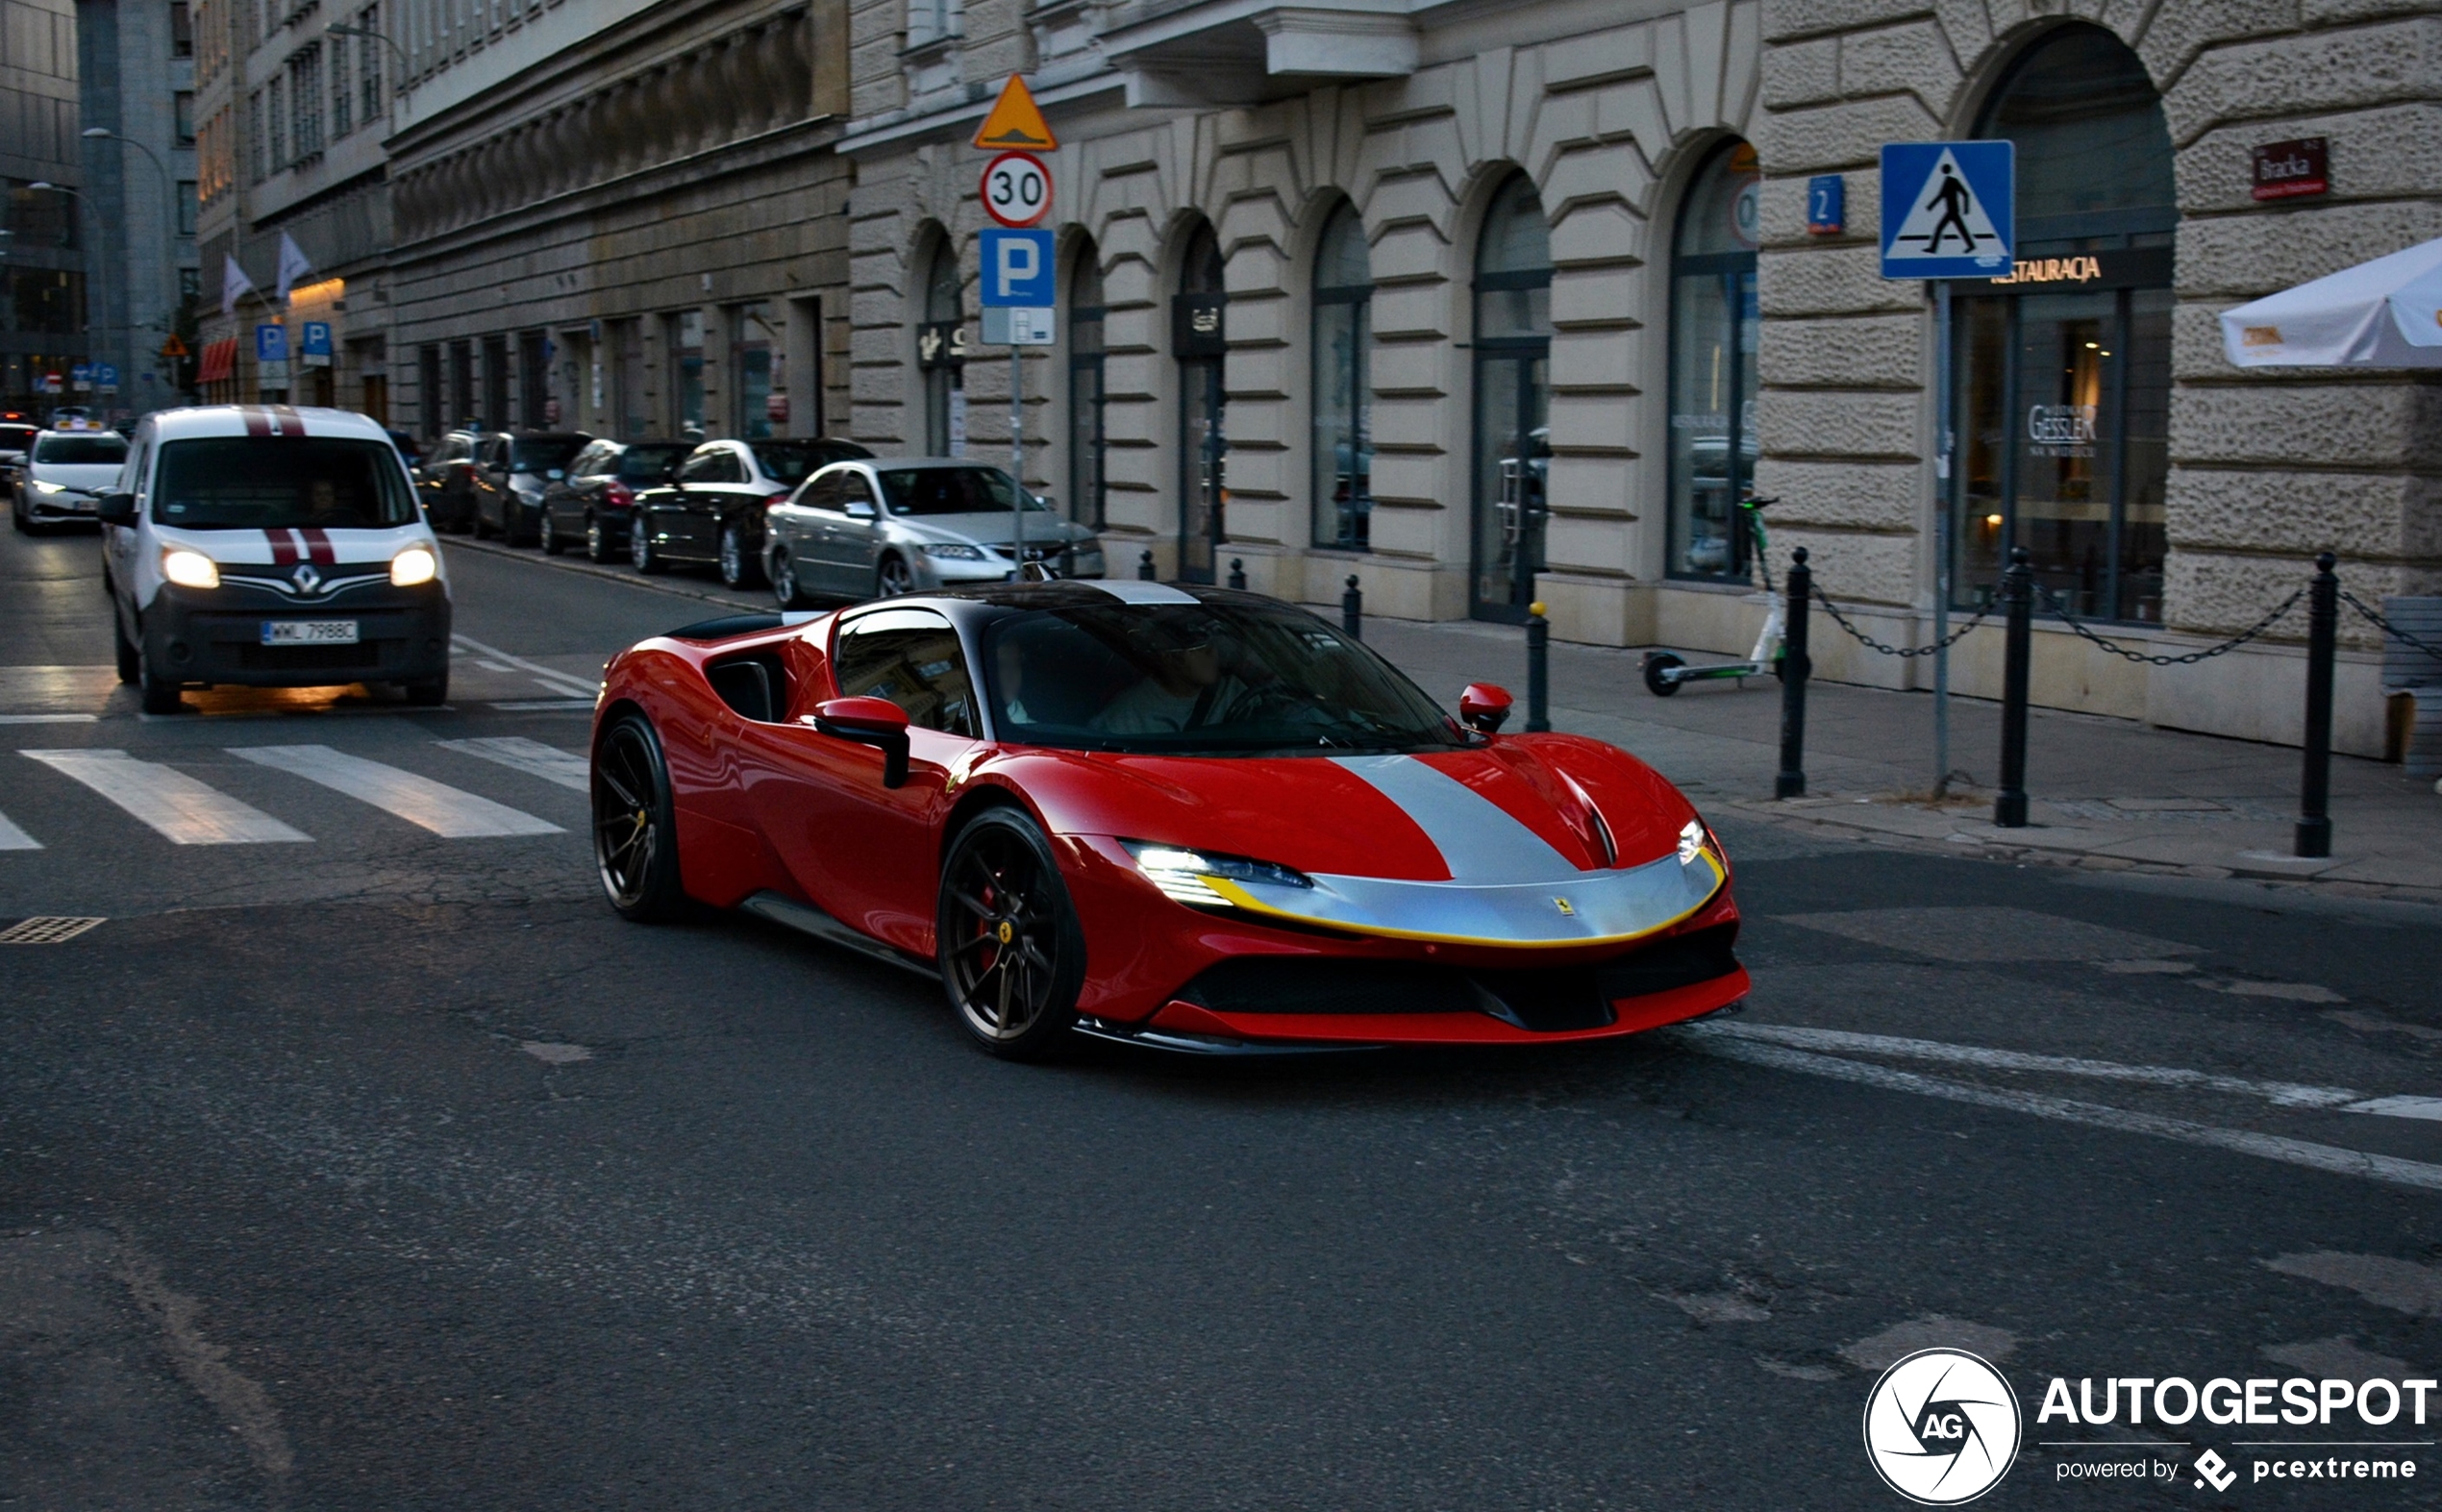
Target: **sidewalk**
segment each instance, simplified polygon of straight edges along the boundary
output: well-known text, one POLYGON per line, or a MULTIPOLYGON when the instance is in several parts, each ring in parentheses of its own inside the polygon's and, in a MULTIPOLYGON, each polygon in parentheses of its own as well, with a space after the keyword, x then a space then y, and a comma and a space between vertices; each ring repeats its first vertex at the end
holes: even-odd
MULTIPOLYGON (((1614 742, 1654 764, 1706 808, 1909 847, 2097 869, 2309 880, 2345 891, 2442 901, 2442 796, 2399 767, 2337 755, 2332 759, 2333 857, 2306 861, 2292 855, 2302 755, 2295 749, 2149 728, 2134 722, 2038 708, 2030 711, 2028 828, 2005 831, 1990 823, 1999 747, 1999 705, 1954 697, 1951 708, 1951 767, 1969 776, 1945 805, 1932 804, 1932 697, 1819 682, 1809 685, 1806 758, 1808 797, 1782 803, 1771 799, 1779 763, 1780 684, 1768 678, 1690 685, 1667 700, 1649 695, 1638 675, 1641 652, 1553 643, 1549 661, 1553 727, 1614 742)), ((1471 622, 1424 623, 1368 618, 1365 638, 1448 705, 1468 681, 1497 682, 1518 697, 1510 730, 1524 725, 1526 678, 1523 630, 1471 622)), ((1690 662, 1728 659, 1687 652, 1690 662)))

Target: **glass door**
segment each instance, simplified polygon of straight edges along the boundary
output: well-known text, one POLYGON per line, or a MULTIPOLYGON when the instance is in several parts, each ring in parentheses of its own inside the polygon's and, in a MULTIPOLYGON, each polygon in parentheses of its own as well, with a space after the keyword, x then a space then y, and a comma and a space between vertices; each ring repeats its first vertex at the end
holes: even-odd
POLYGON ((1219 545, 1226 537, 1224 511, 1226 503, 1223 364, 1219 359, 1200 359, 1181 363, 1182 508, 1179 581, 1200 583, 1213 583, 1219 545))
POLYGON ((1511 346, 1479 343, 1475 367, 1477 442, 1471 613, 1477 619, 1522 622, 1533 598, 1534 575, 1543 568, 1549 462, 1549 393, 1547 342, 1533 341, 1511 346))

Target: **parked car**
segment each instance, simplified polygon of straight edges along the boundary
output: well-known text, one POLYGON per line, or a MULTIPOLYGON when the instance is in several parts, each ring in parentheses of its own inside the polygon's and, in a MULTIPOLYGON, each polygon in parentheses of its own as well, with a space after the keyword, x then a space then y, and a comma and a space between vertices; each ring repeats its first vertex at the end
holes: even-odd
POLYGON ((117 676, 139 686, 145 713, 175 713, 186 685, 319 686, 361 682, 396 684, 414 705, 440 706, 448 689, 452 603, 436 540, 419 512, 405 463, 380 427, 362 416, 328 408, 283 410, 280 433, 268 433, 256 407, 212 406, 159 411, 140 421, 133 462, 101 502, 106 579, 112 600, 117 676))
POLYGON ((471 528, 477 538, 497 534, 513 546, 538 540, 544 489, 564 477, 567 465, 592 438, 582 433, 492 434, 481 438, 469 475, 473 509, 471 528))
POLYGON ((41 428, 29 422, 18 420, 0 420, 0 489, 13 493, 25 459, 25 454, 41 428))
POLYGON ((766 512, 820 467, 845 459, 870 458, 872 454, 855 443, 832 439, 707 440, 687 457, 668 483, 639 494, 635 510, 636 528, 630 532, 631 559, 638 571, 652 574, 677 562, 714 565, 726 586, 750 586, 761 580, 766 512))
POLYGON ((421 444, 410 433, 394 429, 385 430, 412 475, 420 466, 422 459, 421 444))
MULTIPOLYGON (((907 459, 843 461, 820 470, 786 502, 771 509, 765 572, 783 607, 798 607, 810 596, 882 596, 1014 579, 1021 565, 1014 556, 1012 501, 1020 492, 1006 471, 955 459, 907 459)), ((1025 560, 1049 563, 1064 578, 1100 579, 1107 573, 1103 545, 1088 527, 1059 518, 1043 499, 1026 495, 1025 560)))
POLYGON ((12 496, 12 523, 19 532, 31 534, 60 523, 94 522, 99 496, 114 487, 128 454, 127 439, 108 431, 59 432, 46 430, 34 436, 12 496))
POLYGON ((571 459, 561 478, 544 490, 538 543, 546 554, 557 555, 579 542, 590 561, 607 562, 629 551, 629 530, 637 492, 661 484, 698 444, 687 440, 649 439, 624 442, 597 438, 571 459))
POLYGON ((484 433, 461 429, 446 433, 429 455, 413 468, 419 500, 431 528, 437 532, 463 533, 471 528, 474 512, 474 469, 476 453, 484 433))

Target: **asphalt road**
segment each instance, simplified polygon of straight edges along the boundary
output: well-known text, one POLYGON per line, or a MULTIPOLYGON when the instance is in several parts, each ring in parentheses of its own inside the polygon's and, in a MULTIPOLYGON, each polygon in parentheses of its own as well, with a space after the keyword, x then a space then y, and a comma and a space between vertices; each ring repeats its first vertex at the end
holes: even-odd
POLYGON ((348 692, 210 694, 182 717, 144 720, 113 680, 93 541, 3 537, 0 566, 0 918, 105 917, 70 940, 0 952, 0 1506, 171 1508, 1497 1509, 1895 1507, 1860 1443, 1860 1413, 1881 1366, 1920 1346, 1969 1347, 2000 1366, 2025 1404, 2025 1450, 1986 1505, 2442 1505, 2442 1425, 2177 1428, 2036 1422, 2051 1376, 2412 1377, 2442 1372, 2442 1126, 2419 1098, 2442 1097, 2442 930, 2430 910, 2277 888, 2006 868, 1729 829, 1757 990, 1744 1016, 1595 1049, 1209 1063, 1097 1049, 1051 1068, 998 1065, 964 1046, 934 987, 740 917, 652 930, 620 924, 596 898, 584 838, 585 685, 619 644, 710 612, 702 580, 653 588, 523 554, 450 550, 462 638, 451 708, 414 711, 348 692), (2224 1496, 2196 1489, 2185 1466, 2206 1446, 2245 1470, 2256 1440, 2400 1440, 2421 1478, 2373 1487, 2241 1479, 2224 1496), (259 844, 177 844, 109 795, 162 787, 162 768, 271 827, 259 844), (2180 1471, 2149 1484, 2062 1478, 2069 1466, 2155 1458, 2180 1471))

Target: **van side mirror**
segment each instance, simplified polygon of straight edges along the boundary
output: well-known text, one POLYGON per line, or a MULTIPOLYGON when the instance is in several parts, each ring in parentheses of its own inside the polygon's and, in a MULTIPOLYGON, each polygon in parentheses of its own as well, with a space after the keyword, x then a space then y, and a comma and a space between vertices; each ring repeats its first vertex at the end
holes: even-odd
POLYGON ((886 699, 865 696, 826 700, 815 706, 814 728, 823 734, 878 747, 885 756, 883 786, 893 789, 905 785, 909 775, 909 725, 907 712, 886 699))
POLYGON ((1506 689, 1496 684, 1477 682, 1468 684, 1462 691, 1459 701, 1460 719, 1467 726, 1486 735, 1496 733, 1511 712, 1513 699, 1506 689))
POLYGON ((134 526, 137 519, 136 495, 130 492, 112 492, 101 495, 97 502, 97 517, 104 525, 134 526))

